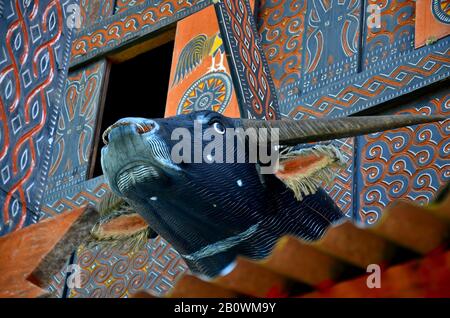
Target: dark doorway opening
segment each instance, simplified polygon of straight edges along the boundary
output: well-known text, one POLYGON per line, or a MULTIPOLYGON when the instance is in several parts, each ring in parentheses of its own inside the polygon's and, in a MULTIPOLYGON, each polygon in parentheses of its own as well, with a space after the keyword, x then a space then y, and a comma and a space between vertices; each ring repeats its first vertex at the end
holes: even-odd
POLYGON ((121 118, 128 117, 160 118, 164 117, 165 108, 168 89, 174 42, 173 41, 151 50, 136 57, 121 63, 112 65, 111 67, 108 86, 103 113, 99 115, 100 134, 97 139, 97 151, 94 150, 91 166, 91 177, 96 177, 103 174, 100 161, 102 144, 101 135, 106 128, 121 118))

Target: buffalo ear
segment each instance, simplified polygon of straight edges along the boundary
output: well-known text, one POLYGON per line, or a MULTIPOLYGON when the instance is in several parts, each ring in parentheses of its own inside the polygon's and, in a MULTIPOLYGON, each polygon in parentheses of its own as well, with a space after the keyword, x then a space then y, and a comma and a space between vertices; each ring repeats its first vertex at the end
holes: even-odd
POLYGON ((151 229, 146 221, 135 211, 131 207, 127 202, 112 192, 107 192, 99 205, 100 220, 94 226, 91 231, 91 237, 88 242, 88 246, 92 246, 101 245, 121 248, 126 247, 134 251, 142 248, 149 238, 156 237, 157 234, 151 229))
POLYGON ((329 183, 333 180, 337 173, 337 169, 345 167, 345 161, 339 149, 330 144, 320 144, 316 145, 308 145, 301 148, 291 147, 287 148, 280 153, 279 164, 274 174, 289 188, 293 191, 295 196, 298 200, 302 200, 304 196, 315 193, 324 183, 329 183))

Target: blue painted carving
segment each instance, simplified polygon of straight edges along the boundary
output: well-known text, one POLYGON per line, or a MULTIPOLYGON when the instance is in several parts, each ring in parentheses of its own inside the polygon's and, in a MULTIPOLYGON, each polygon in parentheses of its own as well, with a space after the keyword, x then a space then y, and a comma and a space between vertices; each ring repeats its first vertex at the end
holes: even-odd
POLYGON ((408 0, 389 0, 383 1, 369 0, 365 2, 365 12, 363 42, 362 70, 364 70, 372 68, 381 64, 385 64, 393 59, 412 52, 414 48, 414 29, 415 7, 415 2, 408 0), (375 14, 380 14, 379 25, 377 25, 375 18, 375 14))
POLYGON ((355 74, 358 70, 361 4, 361 0, 311 0, 307 8, 302 69, 303 69, 302 92, 305 94, 311 91, 342 79, 351 74, 355 74))
POLYGON ((54 138, 52 154, 47 186, 46 195, 56 192, 80 182, 86 180, 88 174, 91 155, 93 148, 93 140, 96 132, 97 118, 100 102, 101 93, 103 89, 106 61, 101 61, 69 74, 66 83, 63 95, 63 103, 57 123, 57 129, 54 138))
MULTIPOLYGON (((356 185, 355 192, 359 194, 355 203, 355 215, 358 221, 366 225, 370 225, 378 221, 383 210, 391 203, 399 199, 412 201, 417 204, 427 204, 431 202, 440 188, 450 182, 450 119, 443 122, 404 128, 393 131, 362 136, 356 138, 356 163, 359 168, 355 175, 356 185)), ((413 114, 442 114, 448 117, 450 113, 450 91, 446 87, 435 93, 431 93, 398 108, 389 110, 388 114, 408 113, 413 114)))
POLYGON ((418 89, 449 77, 450 73, 450 39, 445 38, 432 45, 420 48, 410 53, 377 65, 370 69, 333 83, 325 87, 301 96, 290 96, 286 93, 292 88, 289 86, 280 90, 280 110, 283 115, 298 119, 304 116, 326 117, 333 117, 346 116, 378 105, 418 89))
POLYGON ((274 85, 270 74, 268 65, 263 51, 250 5, 248 0, 225 0, 215 4, 216 11, 219 21, 219 25, 223 41, 227 51, 227 55, 241 112, 241 117, 256 118, 271 120, 279 118, 278 103, 274 85))
POLYGON ((49 217, 69 211, 75 208, 89 205, 96 206, 96 205, 106 193, 109 188, 102 176, 69 186, 65 186, 58 190, 45 196, 41 205, 40 216, 41 219, 49 217))
POLYGON ((3 198, 0 202, 0 235, 16 230, 28 224, 37 222, 39 207, 45 186, 50 160, 50 152, 61 100, 61 94, 66 74, 70 48, 71 30, 67 29, 66 21, 68 6, 74 2, 72 0, 60 1, 23 1, 5 1, 0 22, 0 191, 3 198))

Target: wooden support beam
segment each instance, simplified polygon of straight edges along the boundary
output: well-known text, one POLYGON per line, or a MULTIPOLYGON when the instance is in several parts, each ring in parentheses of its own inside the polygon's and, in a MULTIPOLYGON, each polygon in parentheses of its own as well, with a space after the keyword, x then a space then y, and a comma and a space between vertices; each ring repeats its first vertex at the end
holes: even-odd
POLYGON ((249 260, 239 257, 236 259, 236 267, 227 275, 218 277, 211 281, 212 284, 228 289, 232 290, 240 294, 257 297, 267 297, 275 290, 281 293, 286 292, 289 288, 289 286, 292 282, 288 278, 260 266, 249 260))
POLYGON ((398 202, 390 208, 385 210, 378 225, 370 229, 374 233, 395 243, 406 248, 421 254, 425 254, 444 245, 448 240, 450 232, 449 224, 446 221, 435 216, 426 208, 405 202, 398 202))
POLYGON ((340 276, 344 269, 348 264, 316 249, 308 243, 303 242, 296 238, 286 236, 279 240, 270 256, 265 260, 257 263, 262 266, 292 279, 312 286, 316 286, 329 281, 334 281, 340 276))
POLYGON ((167 296, 167 297, 172 298, 180 298, 184 297, 197 298, 227 298, 236 297, 239 295, 237 293, 231 290, 223 288, 219 286, 211 284, 196 277, 189 274, 186 274, 177 282, 175 286, 167 296))
POLYGON ((108 60, 109 60, 113 63, 121 63, 128 60, 133 58, 141 54, 149 51, 167 43, 174 40, 176 31, 176 25, 172 24, 163 31, 159 32, 149 39, 119 51, 108 56, 108 60))
POLYGON ((348 221, 339 226, 329 229, 323 238, 316 243, 311 245, 321 251, 333 256, 339 259, 344 260, 354 265, 365 269, 370 264, 383 264, 393 256, 395 249, 395 245, 386 240, 367 231, 356 227, 348 221))
POLYGON ((351 298, 368 297, 372 298, 379 297, 383 298, 392 297, 436 297, 443 298, 450 297, 450 251, 429 255, 424 258, 407 263, 391 267, 384 271, 382 269, 380 277, 381 288, 368 288, 367 283, 368 276, 365 275, 358 278, 340 283, 326 290, 311 292, 300 297, 333 297, 342 298, 347 297, 351 298))
POLYGON ((45 290, 52 276, 62 269, 71 254, 86 237, 94 224, 98 219, 97 212, 91 208, 79 208, 29 226, 0 238, 0 297, 22 297, 31 298, 44 296, 49 292, 45 290))
POLYGON ((272 80, 267 62, 261 43, 260 38, 253 15, 250 4, 248 0, 231 0, 227 1, 221 1, 215 4, 216 13, 218 17, 219 25, 224 45, 226 49, 228 61, 233 79, 234 86, 238 99, 242 118, 256 118, 269 120, 280 119, 280 115, 277 96, 274 84, 272 80))

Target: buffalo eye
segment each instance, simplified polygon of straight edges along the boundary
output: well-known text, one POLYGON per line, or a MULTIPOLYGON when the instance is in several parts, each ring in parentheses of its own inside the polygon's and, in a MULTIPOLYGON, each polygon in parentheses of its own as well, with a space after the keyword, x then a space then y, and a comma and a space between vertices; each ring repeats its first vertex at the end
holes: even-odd
POLYGON ((219 122, 214 122, 213 124, 213 128, 216 132, 220 134, 224 134, 225 132, 225 127, 219 122))

